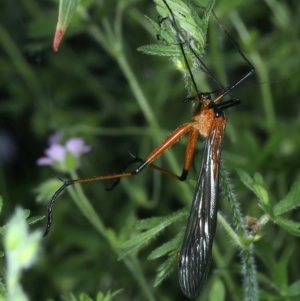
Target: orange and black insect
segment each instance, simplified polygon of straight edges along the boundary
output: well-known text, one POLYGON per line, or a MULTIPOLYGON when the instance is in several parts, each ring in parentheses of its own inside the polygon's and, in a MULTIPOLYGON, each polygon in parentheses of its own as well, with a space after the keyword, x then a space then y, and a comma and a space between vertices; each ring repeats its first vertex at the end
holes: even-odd
MULTIPOLYGON (((224 110, 240 103, 240 100, 231 95, 231 91, 246 78, 254 72, 254 68, 237 46, 228 33, 224 30, 231 42, 250 67, 250 71, 233 85, 226 88, 214 77, 197 54, 178 30, 178 43, 186 43, 199 61, 207 74, 218 83, 222 91, 221 95, 213 100, 210 93, 199 93, 195 96, 188 98, 184 101, 193 101, 197 103, 192 115, 192 121, 181 125, 176 129, 159 145, 151 152, 145 160, 135 156, 132 161, 128 162, 119 173, 65 181, 61 187, 54 194, 48 206, 48 216, 45 236, 49 233, 53 220, 52 213, 54 204, 57 198, 68 186, 80 183, 108 180, 115 180, 108 190, 113 189, 119 182, 121 178, 136 175, 149 166, 169 176, 181 181, 186 180, 194 155, 199 135, 205 139, 205 144, 203 158, 195 190, 187 225, 181 249, 178 256, 179 280, 182 291, 187 297, 194 298, 198 296, 205 282, 211 259, 211 252, 216 228, 220 162, 221 158, 222 142, 227 121, 224 115, 224 110), (153 164, 155 160, 187 134, 188 138, 182 172, 180 176, 153 164), (124 170, 137 161, 140 163, 135 170, 128 172, 124 170), (222 100, 227 95, 231 96, 229 100, 222 100)), ((163 0, 170 12, 169 20, 176 30, 175 19, 170 8, 165 0, 163 0)), ((185 54, 182 45, 180 45, 184 58, 185 54)), ((191 78, 193 74, 189 70, 191 78)))
MULTIPOLYGON (((249 71, 231 86, 227 89, 213 76, 189 42, 181 32, 177 29, 178 42, 185 59, 184 49, 182 45, 182 41, 187 44, 194 55, 198 60, 202 70, 219 85, 224 93, 212 102, 209 93, 198 94, 198 97, 191 97, 190 100, 196 99, 200 100, 200 110, 194 112, 193 117, 195 121, 193 125, 193 129, 190 133, 189 141, 192 140, 191 136, 199 134, 205 138, 205 145, 202 163, 195 190, 193 199, 181 249, 178 255, 178 267, 179 281, 182 291, 187 297, 192 298, 198 297, 204 285, 210 266, 212 246, 216 228, 217 214, 217 204, 218 200, 220 159, 222 147, 222 141, 227 120, 224 116, 223 110, 240 103, 239 99, 232 96, 230 92, 243 81, 254 73, 254 68, 221 24, 214 12, 212 12, 218 24, 228 37, 233 45, 249 67, 249 71), (231 95, 231 99, 221 103, 218 102, 227 94, 231 95)), ((176 23, 174 15, 166 0, 163 0, 170 14, 169 22, 176 28, 176 23)), ((187 161, 189 151, 193 155, 195 146, 196 145, 187 143, 186 160, 187 161)), ((193 76, 186 59, 185 60, 191 77, 193 76)), ((184 169, 182 175, 186 174, 188 169, 184 169)), ((183 168, 189 168, 190 164, 183 168)), ((195 86, 195 79, 192 80, 195 86)))

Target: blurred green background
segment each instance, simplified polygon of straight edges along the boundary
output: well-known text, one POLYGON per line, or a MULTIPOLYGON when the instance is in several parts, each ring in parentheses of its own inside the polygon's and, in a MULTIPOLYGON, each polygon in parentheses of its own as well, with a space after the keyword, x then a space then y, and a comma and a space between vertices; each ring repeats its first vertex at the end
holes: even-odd
MULTIPOLYGON (((0 5, 0 193, 4 199, 4 208, 1 220, 3 225, 17 205, 30 209, 33 215, 45 215, 47 202, 37 203, 35 188, 54 176, 69 177, 54 171, 49 167, 38 167, 35 161, 43 155, 49 135, 60 131, 65 138, 81 136, 93 150, 84 156, 78 174, 83 177, 117 172, 130 158, 127 151, 136 152, 143 158, 169 133, 179 125, 190 120, 191 106, 182 102, 187 94, 181 77, 167 58, 146 56, 136 51, 139 46, 156 42, 155 33, 143 15, 156 19, 158 15, 153 2, 144 0, 84 1, 87 10, 82 9, 73 19, 58 52, 54 53, 51 47, 57 18, 58 3, 50 1, 44 2, 33 0, 3 0, 0 5), (115 33, 119 21, 122 32, 115 33)), ((256 74, 233 92, 243 103, 227 111, 228 122, 223 149, 224 164, 229 171, 244 215, 260 217, 261 213, 254 195, 241 184, 235 170, 239 168, 249 173, 261 172, 273 205, 287 194, 293 182, 299 179, 300 155, 300 104, 298 96, 300 91, 300 25, 299 21, 300 7, 297 0, 233 1, 218 0, 214 10, 224 26, 256 68, 256 74)), ((167 230, 136 257, 131 265, 118 260, 117 245, 135 235, 134 222, 138 219, 169 214, 192 201, 193 187, 187 183, 179 183, 148 169, 137 177, 122 180, 120 185, 112 192, 104 191, 110 182, 85 184, 82 188, 107 228, 107 235, 114 241, 113 245, 97 232, 66 193, 59 198, 54 210, 55 221, 50 234, 44 241, 39 260, 34 267, 23 276, 24 289, 33 300, 60 299, 60 296, 83 291, 93 296, 99 291, 125 289, 117 299, 128 300, 184 300, 179 287, 176 266, 171 276, 157 288, 152 287, 159 261, 147 261, 147 257, 153 248, 169 240, 183 225, 167 230)), ((232 83, 247 71, 247 66, 212 18, 210 25, 205 61, 226 86, 232 83)), ((227 290, 227 300, 239 300, 241 292, 238 251, 230 245, 223 229, 218 227, 215 241, 224 259, 222 267, 214 262, 201 300, 205 300, 214 277, 223 277, 222 270, 230 271, 234 286, 227 290)), ((263 230, 264 238, 256 245, 270 249, 275 259, 291 247, 291 257, 288 264, 287 279, 289 284, 300 278, 299 265, 299 241, 275 225, 269 224, 263 230)), ((184 140, 159 160, 158 164, 179 174, 183 160, 184 140)), ((202 143, 199 147, 189 178, 195 179, 200 166, 202 143)), ((258 257, 257 265, 261 280, 265 277, 273 278, 272 273, 258 257)), ((200 90, 211 91, 215 88, 208 79, 199 75, 200 90)), ((230 212, 226 203, 220 198, 220 209, 229 221, 230 212)), ((292 219, 299 220, 299 211, 293 211, 292 219)), ((44 228, 44 222, 34 226, 44 228)))

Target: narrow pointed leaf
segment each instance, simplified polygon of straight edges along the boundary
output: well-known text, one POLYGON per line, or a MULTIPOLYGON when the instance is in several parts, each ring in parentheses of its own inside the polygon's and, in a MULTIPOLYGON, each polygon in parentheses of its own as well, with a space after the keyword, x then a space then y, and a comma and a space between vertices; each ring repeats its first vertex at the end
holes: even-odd
POLYGON ((39 221, 43 220, 45 217, 46 216, 33 216, 35 217, 28 218, 26 221, 28 225, 30 225, 34 224, 39 221))
POLYGON ((289 287, 287 291, 289 296, 297 296, 297 298, 300 294, 300 279, 298 280, 289 286, 289 287))
POLYGON ((165 255, 168 253, 173 251, 173 252, 180 249, 180 246, 182 243, 184 231, 182 231, 171 240, 159 247, 152 251, 150 255, 148 256, 148 260, 151 260, 156 259, 165 255))
POLYGON ((257 183, 254 183, 253 185, 253 189, 256 194, 262 203, 263 202, 264 204, 268 204, 269 202, 269 198, 267 190, 261 185, 257 183))
POLYGON ((138 48, 136 49, 139 51, 145 54, 150 55, 164 56, 173 57, 181 57, 182 55, 182 54, 181 50, 177 48, 173 48, 169 46, 156 44, 151 44, 149 45, 145 45, 138 48))
MULTIPOLYGON (((108 301, 112 299, 117 295, 121 293, 123 290, 124 289, 121 289, 117 290, 111 293, 110 291, 108 292, 103 301, 108 301)), ((98 299, 97 297, 97 300, 98 301, 101 301, 99 300, 98 299)))
MULTIPOLYGON (((127 247, 126 245, 121 245, 119 248, 122 250, 119 256, 118 255, 118 260, 121 260, 129 254, 133 252, 137 252, 138 251, 143 247, 145 247, 148 242, 151 239, 147 237, 142 239, 138 236, 137 237, 142 240, 139 241, 139 242, 127 247)), ((131 244, 131 240, 130 240, 125 243, 130 242, 131 244)))
POLYGON ((81 293, 79 297, 79 300, 82 301, 94 301, 85 293, 81 293))
POLYGON ((252 187, 254 182, 250 175, 244 171, 239 169, 238 168, 237 172, 243 184, 251 190, 253 191, 253 187, 252 187))
POLYGON ((6 230, 7 225, 3 225, 5 226, 0 227, 0 235, 4 234, 6 230))
POLYGON ((284 213, 292 210, 300 206, 300 183, 298 180, 296 183, 295 181, 291 189, 284 199, 277 203, 274 207, 274 211, 276 215, 280 215, 284 213))
POLYGON ((154 217, 145 219, 138 221, 137 222, 135 226, 137 230, 146 230, 151 229, 156 226, 160 224, 164 223, 168 224, 170 222, 177 221, 177 219, 181 219, 183 217, 188 215, 188 212, 189 208, 185 207, 167 216, 158 217, 154 217))
POLYGON ((273 274, 274 283, 276 284, 280 291, 286 291, 288 286, 288 264, 294 249, 293 247, 289 246, 283 252, 279 259, 276 263, 276 269, 273 274))
POLYGON ((264 184, 264 183, 262 175, 260 173, 256 172, 254 175, 254 177, 253 177, 255 182, 261 185, 262 187, 264 184))
POLYGON ((176 262, 176 258, 175 253, 172 257, 171 255, 162 265, 161 264, 157 270, 157 274, 154 283, 154 287, 158 286, 173 270, 176 262))
POLYGON ((300 223, 280 217, 277 217, 275 221, 277 224, 289 232, 293 235, 298 236, 300 236, 300 223))
POLYGON ((146 219, 138 222, 137 224, 137 228, 145 230, 146 229, 150 229, 146 231, 127 241, 120 245, 119 248, 123 250, 122 254, 120 255, 119 259, 121 259, 129 253, 134 251, 138 251, 139 249, 143 247, 152 239, 168 226, 182 218, 182 217, 187 215, 187 210, 188 209, 184 208, 168 216, 164 217, 158 217, 146 219))
POLYGON ((254 192, 255 194, 263 204, 268 204, 269 202, 269 196, 267 191, 262 185, 263 181, 261 175, 257 173, 254 177, 256 179, 254 180, 252 179, 250 175, 245 172, 241 170, 237 170, 237 172, 240 178, 244 185, 254 192))
POLYGON ((53 50, 58 52, 58 48, 64 35, 69 24, 75 12, 77 7, 80 2, 80 0, 60 0, 59 7, 58 20, 55 33, 53 44, 53 50))
POLYGON ((26 220, 30 215, 30 210, 26 209, 25 210, 24 208, 23 213, 26 220))

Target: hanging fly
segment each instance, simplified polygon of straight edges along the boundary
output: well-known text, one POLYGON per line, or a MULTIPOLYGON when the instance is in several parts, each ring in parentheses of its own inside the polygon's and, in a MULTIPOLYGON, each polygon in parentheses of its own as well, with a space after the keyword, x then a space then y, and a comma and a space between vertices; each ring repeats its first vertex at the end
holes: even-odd
POLYGON ((186 102, 193 101, 197 104, 192 114, 192 121, 181 125, 175 130, 143 160, 137 156, 127 163, 119 173, 64 181, 62 186, 57 190, 51 199, 48 207, 47 224, 44 236, 49 233, 53 220, 53 206, 58 196, 69 186, 80 183, 110 180, 114 180, 109 190, 113 189, 119 182, 121 178, 136 175, 149 166, 169 176, 181 181, 186 179, 193 160, 197 142, 199 135, 205 139, 205 144, 203 157, 185 233, 181 249, 178 255, 179 280, 182 291, 189 298, 196 298, 202 289, 208 273, 211 259, 211 252, 216 228, 219 181, 219 173, 223 138, 227 120, 224 115, 224 110, 240 103, 240 100, 232 95, 231 91, 254 72, 254 68, 216 18, 218 23, 240 55, 250 67, 250 71, 244 76, 232 85, 228 87, 224 87, 209 70, 186 37, 178 27, 172 10, 166 0, 162 0, 170 14, 162 17, 171 23, 174 29, 179 46, 197 95, 192 97, 186 98, 186 102), (183 167, 181 175, 177 175, 153 164, 153 162, 186 135, 188 136, 183 167), (210 93, 200 93, 198 89, 186 57, 183 45, 187 46, 199 62, 202 70, 220 86, 223 93, 213 100, 210 93), (139 164, 135 170, 130 172, 124 170, 137 161, 139 164), (227 95, 231 96, 229 100, 222 100, 227 95))

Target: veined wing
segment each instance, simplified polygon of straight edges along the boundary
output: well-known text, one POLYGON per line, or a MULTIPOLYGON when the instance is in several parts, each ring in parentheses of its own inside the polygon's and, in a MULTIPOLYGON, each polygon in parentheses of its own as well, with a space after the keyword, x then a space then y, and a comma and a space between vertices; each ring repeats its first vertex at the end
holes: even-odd
POLYGON ((194 298, 198 296, 205 282, 209 269, 211 258, 211 252, 216 226, 219 169, 222 140, 226 123, 224 116, 220 116, 214 118, 210 132, 205 144, 204 155, 200 172, 195 191, 188 221, 181 250, 179 256, 179 280, 182 291, 188 298, 194 298))

